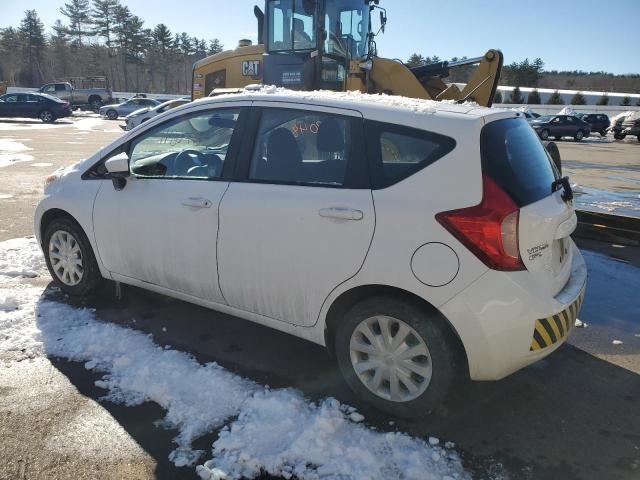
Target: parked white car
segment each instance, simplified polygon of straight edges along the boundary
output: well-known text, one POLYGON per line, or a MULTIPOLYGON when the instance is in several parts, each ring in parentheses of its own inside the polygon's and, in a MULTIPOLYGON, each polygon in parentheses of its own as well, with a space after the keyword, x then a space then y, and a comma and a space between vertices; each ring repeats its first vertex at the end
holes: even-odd
POLYGON ((125 118, 125 124, 122 128, 128 131, 156 116, 169 110, 176 107, 181 106, 192 101, 188 98, 182 98, 178 99, 173 99, 153 107, 148 106, 137 110, 129 114, 125 118))
POLYGON ((118 104, 105 105, 99 108, 99 113, 102 117, 106 117, 110 120, 115 120, 121 116, 125 116, 134 111, 142 108, 159 106, 160 102, 154 99, 142 98, 139 97, 126 100, 118 104))
POLYGON ((569 235, 577 226, 568 179, 561 179, 541 143, 520 113, 386 96, 274 90, 268 89, 200 100, 156 116, 86 160, 49 178, 35 216, 35 230, 55 284, 71 295, 88 295, 104 278, 138 286, 241 317, 326 346, 334 354, 347 381, 354 391, 380 409, 402 418, 427 414, 442 401, 457 374, 476 380, 498 380, 550 354, 563 343, 572 328, 583 299, 587 273, 582 256, 569 235))

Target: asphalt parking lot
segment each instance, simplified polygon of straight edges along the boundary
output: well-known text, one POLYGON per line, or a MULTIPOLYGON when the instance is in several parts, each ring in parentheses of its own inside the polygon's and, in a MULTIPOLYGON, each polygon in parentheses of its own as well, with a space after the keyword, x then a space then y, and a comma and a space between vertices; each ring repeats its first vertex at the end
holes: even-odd
MULTIPOLYGON (((332 396, 357 407, 370 425, 384 431, 402 431, 414 436, 433 436, 455 443, 467 468, 479 478, 532 479, 640 479, 640 330, 638 289, 640 281, 637 247, 619 248, 618 261, 590 253, 590 284, 581 318, 591 326, 574 330, 570 341, 548 358, 498 383, 460 383, 444 408, 418 423, 392 420, 360 403, 349 391, 324 348, 234 317, 133 288, 124 288, 124 297, 118 301, 111 286, 82 305, 96 309, 97 318, 151 333, 156 343, 191 353, 201 362, 214 361, 231 371, 272 387, 296 387, 312 400, 332 396), (621 339, 622 345, 612 345, 613 339, 621 339)), ((81 364, 46 358, 0 358, 0 459, 0 479, 43 478, 194 478, 193 470, 175 467, 168 460, 173 433, 153 424, 163 416, 160 408, 151 402, 131 408, 99 400, 105 392, 93 383, 100 377, 86 370, 81 364)), ((47 174, 88 156, 120 135, 119 123, 86 116, 63 121, 49 128, 39 128, 39 121, 10 122, 0 120, 0 140, 24 145, 22 161, 0 167, 0 241, 33 234, 32 216, 47 174)), ((605 176, 588 173, 602 165, 629 170, 637 161, 640 147, 631 141, 610 143, 560 141, 562 158, 567 158, 567 172, 586 185, 592 175, 595 188, 607 188, 605 176), (577 161, 591 166, 580 171, 577 161)), ((597 252, 609 250, 593 241, 580 244, 597 252)), ((215 433, 200 440, 197 447, 208 450, 215 433)), ((640 173, 632 169, 624 177, 640 183, 640 173)), ((48 277, 33 280, 35 284, 48 284, 48 277)))

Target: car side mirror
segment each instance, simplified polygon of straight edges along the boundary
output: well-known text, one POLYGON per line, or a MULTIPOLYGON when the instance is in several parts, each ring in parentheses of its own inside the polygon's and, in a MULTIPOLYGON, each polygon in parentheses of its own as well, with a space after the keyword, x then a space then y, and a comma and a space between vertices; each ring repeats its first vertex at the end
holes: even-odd
POLYGON ((119 191, 123 189, 126 185, 126 178, 130 175, 129 166, 129 157, 126 152, 122 152, 105 161, 105 167, 107 171, 107 178, 111 178, 115 189, 119 191))

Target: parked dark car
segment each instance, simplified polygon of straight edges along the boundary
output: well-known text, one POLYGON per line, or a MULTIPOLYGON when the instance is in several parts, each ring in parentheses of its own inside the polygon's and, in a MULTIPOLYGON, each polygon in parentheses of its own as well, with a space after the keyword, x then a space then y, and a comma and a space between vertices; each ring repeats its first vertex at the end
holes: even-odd
POLYGON ((600 133, 601 136, 606 136, 609 127, 611 123, 609 117, 604 114, 598 114, 594 113, 592 114, 578 114, 577 116, 582 120, 590 124, 591 126, 591 131, 600 133))
POLYGON ((575 116, 567 115, 545 115, 529 122, 531 126, 542 140, 546 140, 553 136, 557 140, 568 136, 573 137, 576 141, 580 141, 585 137, 589 136, 592 127, 586 122, 575 116))
POLYGON ((38 93, 11 93, 0 96, 0 117, 38 118, 45 123, 54 123, 56 119, 70 116, 72 112, 69 102, 64 101, 50 95, 38 93))
POLYGON ((640 113, 637 112, 625 117, 622 123, 621 128, 621 136, 623 140, 627 136, 636 136, 639 142, 640 140, 640 113))

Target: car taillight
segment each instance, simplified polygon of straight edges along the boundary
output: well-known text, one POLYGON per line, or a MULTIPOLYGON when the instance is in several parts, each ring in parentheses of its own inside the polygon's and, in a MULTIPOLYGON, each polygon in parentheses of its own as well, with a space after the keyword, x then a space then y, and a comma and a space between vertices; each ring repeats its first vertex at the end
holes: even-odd
POLYGON ((443 212, 436 215, 437 221, 478 257, 481 261, 494 270, 513 271, 526 269, 519 254, 518 226, 519 222, 519 208, 511 198, 488 176, 483 175, 483 197, 481 203, 475 206, 443 212))

